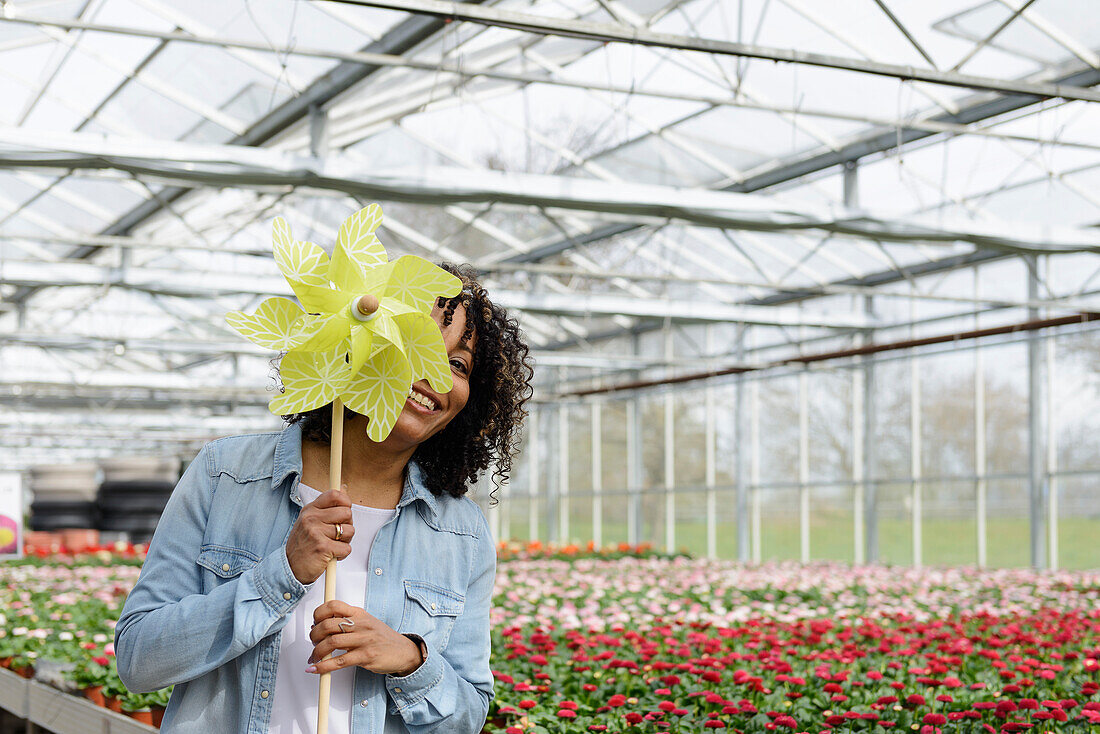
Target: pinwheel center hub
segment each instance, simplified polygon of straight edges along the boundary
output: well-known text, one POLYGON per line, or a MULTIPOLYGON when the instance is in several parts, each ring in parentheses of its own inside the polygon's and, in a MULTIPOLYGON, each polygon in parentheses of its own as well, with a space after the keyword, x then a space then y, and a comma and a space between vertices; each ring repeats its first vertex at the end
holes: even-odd
POLYGON ((371 320, 378 315, 380 303, 379 299, 375 296, 371 294, 366 294, 354 299, 349 305, 349 311, 353 317, 360 321, 365 322, 371 320))

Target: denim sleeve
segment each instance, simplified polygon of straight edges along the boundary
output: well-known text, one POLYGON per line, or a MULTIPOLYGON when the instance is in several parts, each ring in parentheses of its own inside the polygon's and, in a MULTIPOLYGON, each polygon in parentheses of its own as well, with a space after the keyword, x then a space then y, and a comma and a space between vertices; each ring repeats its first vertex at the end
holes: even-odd
POLYGON ((411 734, 447 733, 452 734, 477 734, 484 727, 490 702, 494 697, 494 680, 490 667, 490 632, 489 615, 496 570, 496 547, 483 514, 478 509, 481 527, 464 609, 455 622, 448 646, 442 654, 429 643, 426 660, 412 673, 403 677, 387 675, 385 681, 389 694, 411 734))
POLYGON ((135 692, 147 692, 194 679, 241 655, 270 633, 308 590, 292 574, 283 547, 204 595, 201 574, 197 564, 212 501, 215 476, 212 448, 209 444, 202 449, 175 487, 160 519, 138 580, 127 598, 115 630, 115 650, 119 676, 126 687, 135 692))

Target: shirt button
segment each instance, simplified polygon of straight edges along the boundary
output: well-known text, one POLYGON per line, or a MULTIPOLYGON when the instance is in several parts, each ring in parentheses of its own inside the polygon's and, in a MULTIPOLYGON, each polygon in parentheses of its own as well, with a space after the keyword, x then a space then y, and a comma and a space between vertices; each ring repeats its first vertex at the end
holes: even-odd
POLYGON ((375 574, 379 576, 383 573, 381 568, 379 567, 377 567, 374 571, 375 574))
POLYGON ((283 598, 286 600, 290 600, 292 597, 291 593, 287 592, 283 593, 283 598))
POLYGON ((260 696, 261 694, 261 698, 266 699, 268 698, 270 694, 268 690, 262 690, 260 696))
POLYGON ((230 568, 229 564, 223 564, 222 566, 222 570, 227 572, 231 569, 230 568))
POLYGON ((401 693, 402 691, 403 690, 399 687, 395 687, 394 690, 395 693, 401 693))
POLYGON ((368 703, 369 702, 365 699, 360 703, 361 707, 367 707, 368 703))
POLYGON ((430 606, 432 610, 435 610, 437 607, 438 606, 434 603, 433 602, 430 606))

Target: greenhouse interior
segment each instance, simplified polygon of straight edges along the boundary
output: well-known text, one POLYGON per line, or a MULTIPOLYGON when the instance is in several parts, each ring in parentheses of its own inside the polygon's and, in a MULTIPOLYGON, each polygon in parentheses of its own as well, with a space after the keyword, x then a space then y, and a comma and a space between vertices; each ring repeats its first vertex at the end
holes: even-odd
MULTIPOLYGON (((228 492, 224 437, 288 435, 289 371, 319 310, 310 267, 332 267, 315 288, 344 295, 341 262, 363 276, 418 259, 467 266, 488 299, 516 321, 532 377, 506 428, 487 422, 475 448, 489 456, 464 482, 469 534, 497 547, 490 677, 474 684, 457 664, 476 594, 413 569, 389 626, 417 611, 416 582, 461 605, 454 640, 432 627, 422 665, 441 664, 460 704, 438 706, 439 686, 407 698, 378 683, 379 715, 356 677, 354 710, 333 706, 334 732, 525 732, 764 730, 1093 731, 1100 725, 1100 106, 1100 8, 1089 0, 198 0, 0 0, 0 558, 0 731, 82 732, 152 730, 133 713, 153 712, 175 731, 214 665, 143 679, 124 650, 137 593, 172 548, 199 555, 181 570, 210 586, 243 583, 279 547, 303 589, 289 546, 223 549, 208 524, 193 550, 176 538, 195 481, 217 482, 204 513, 228 492), (271 296, 289 310, 282 341, 256 342, 239 324, 272 313, 271 296), (818 663, 755 651, 766 637, 817 650, 818 663), (374 216, 369 266, 348 238, 359 211, 374 216), (99 679, 117 703, 90 708, 80 689, 99 679), (933 620, 955 625, 951 643, 933 656, 933 620), (587 635, 592 652, 573 654, 570 634, 587 635), (237 556, 221 565, 204 560, 213 547, 237 556), (861 630, 854 658, 842 630, 861 630), (84 640, 66 660, 46 655, 84 640)), ((399 354, 410 374, 446 394, 412 356, 415 339, 377 324, 411 324, 452 291, 387 306, 394 289, 369 309, 343 311, 342 368, 399 354)), ((202 719, 208 731, 269 731, 256 723, 202 719)), ((276 485, 279 448, 252 477, 276 485)), ((353 411, 360 404, 336 390, 317 404, 353 411)), ((288 699, 264 688, 255 714, 288 699)), ((453 619, 432 601, 423 623, 453 619)), ((338 487, 340 451, 323 475, 338 487)), ((284 723, 271 733, 324 731, 284 723)))

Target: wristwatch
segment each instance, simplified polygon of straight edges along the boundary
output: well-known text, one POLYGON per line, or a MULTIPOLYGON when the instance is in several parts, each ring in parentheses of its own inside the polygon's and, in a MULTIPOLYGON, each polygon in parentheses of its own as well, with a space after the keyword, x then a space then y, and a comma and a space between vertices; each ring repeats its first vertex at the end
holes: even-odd
POLYGON ((424 663, 428 655, 426 643, 421 636, 414 633, 402 633, 408 638, 417 644, 421 658, 417 668, 424 663))

